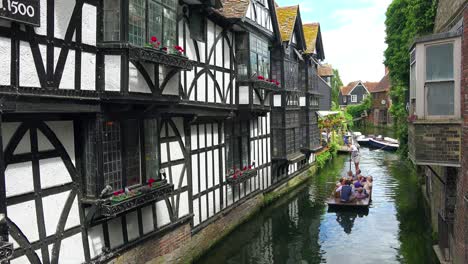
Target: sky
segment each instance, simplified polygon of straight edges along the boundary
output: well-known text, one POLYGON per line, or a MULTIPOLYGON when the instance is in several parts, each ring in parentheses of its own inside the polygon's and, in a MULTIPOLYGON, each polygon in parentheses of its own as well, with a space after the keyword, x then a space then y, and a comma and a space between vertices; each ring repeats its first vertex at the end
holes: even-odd
POLYGON ((379 81, 384 75, 385 71, 383 63, 384 59, 383 53, 386 48, 385 39, 385 12, 392 0, 275 0, 281 6, 300 5, 301 18, 303 23, 314 22, 319 22, 321 30, 325 54, 325 58, 324 62, 332 64, 333 68, 338 69, 344 85, 352 81, 358 80, 367 81, 379 81))

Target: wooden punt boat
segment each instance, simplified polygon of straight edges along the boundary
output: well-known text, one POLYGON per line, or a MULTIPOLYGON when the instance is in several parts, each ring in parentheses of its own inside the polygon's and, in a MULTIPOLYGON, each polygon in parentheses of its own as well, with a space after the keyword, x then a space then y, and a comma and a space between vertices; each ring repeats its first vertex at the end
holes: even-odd
POLYGON ((336 198, 335 195, 334 190, 330 197, 326 200, 327 205, 328 204, 329 208, 340 209, 364 209, 368 208, 371 202, 372 193, 372 189, 371 188, 371 192, 367 198, 361 199, 356 199, 350 202, 342 202, 340 198, 336 198))
POLYGON ((394 142, 395 141, 390 141, 388 140, 375 138, 375 139, 370 138, 369 141, 369 146, 370 146, 374 148, 390 151, 394 151, 398 150, 399 146, 399 144, 394 142))

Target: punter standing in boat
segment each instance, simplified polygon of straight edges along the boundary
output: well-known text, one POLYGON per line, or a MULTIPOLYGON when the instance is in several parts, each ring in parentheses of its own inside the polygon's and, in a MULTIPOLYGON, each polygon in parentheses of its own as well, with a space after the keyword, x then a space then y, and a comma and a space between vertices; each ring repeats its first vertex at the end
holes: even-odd
POLYGON ((359 150, 356 146, 356 145, 349 143, 349 145, 351 152, 351 156, 353 163, 354 161, 355 166, 355 170, 356 172, 359 171, 359 167, 360 157, 359 150))

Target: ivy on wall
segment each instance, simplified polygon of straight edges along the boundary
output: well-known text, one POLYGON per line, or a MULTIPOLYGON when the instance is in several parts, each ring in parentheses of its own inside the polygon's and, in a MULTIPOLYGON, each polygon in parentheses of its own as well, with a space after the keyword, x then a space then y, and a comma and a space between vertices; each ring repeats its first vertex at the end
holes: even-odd
POLYGON ((408 100, 409 84, 409 65, 410 61, 409 50, 413 42, 416 37, 432 33, 434 24, 438 0, 393 0, 386 12, 386 42, 388 46, 384 53, 385 59, 384 63, 389 69, 390 73, 392 106, 390 111, 394 119, 394 124, 397 135, 400 141, 400 151, 403 155, 407 155, 408 130, 406 105, 408 100))

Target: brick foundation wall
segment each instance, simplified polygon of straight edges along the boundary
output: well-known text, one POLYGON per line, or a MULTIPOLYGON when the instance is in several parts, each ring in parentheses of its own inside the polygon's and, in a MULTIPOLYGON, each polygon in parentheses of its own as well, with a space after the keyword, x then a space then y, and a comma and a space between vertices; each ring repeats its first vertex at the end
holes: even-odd
POLYGON ((192 229, 189 222, 182 225, 168 232, 161 236, 150 239, 123 253, 118 257, 112 260, 110 263, 117 264, 129 264, 190 263, 210 248, 228 234, 236 227, 251 217, 251 215, 258 211, 264 203, 263 194, 259 194, 232 208, 227 210, 214 221, 193 235, 191 234, 192 229))
POLYGON ((468 25, 468 8, 465 7, 463 14, 464 25, 462 43, 462 73, 461 96, 461 108, 463 117, 462 132, 463 133, 462 140, 462 167, 458 178, 457 187, 457 192, 454 229, 455 239, 455 263, 468 263, 468 219, 467 205, 464 196, 468 194, 468 25))
POLYGON ((425 163, 436 163, 441 165, 454 164, 460 164, 461 134, 461 128, 460 124, 435 123, 431 123, 431 121, 419 121, 419 120, 409 125, 409 152, 410 158, 418 164, 425 163))

